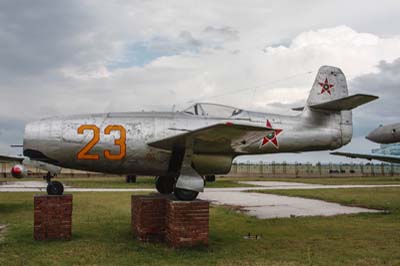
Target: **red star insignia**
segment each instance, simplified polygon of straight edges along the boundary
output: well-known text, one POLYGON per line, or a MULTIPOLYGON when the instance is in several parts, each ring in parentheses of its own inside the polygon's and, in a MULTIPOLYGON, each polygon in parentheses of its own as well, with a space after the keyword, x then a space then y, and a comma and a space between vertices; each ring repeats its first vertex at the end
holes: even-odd
POLYGON ((261 147, 269 143, 270 142, 277 148, 279 148, 279 145, 277 137, 283 130, 282 129, 273 129, 271 123, 270 122, 268 119, 266 122, 266 128, 268 129, 272 129, 274 130, 272 131, 265 136, 262 140, 261 147))
POLYGON ((324 83, 319 82, 319 84, 321 87, 322 88, 321 93, 322 94, 326 92, 330 95, 331 95, 331 93, 330 89, 334 86, 333 84, 329 84, 327 78, 326 78, 324 83))

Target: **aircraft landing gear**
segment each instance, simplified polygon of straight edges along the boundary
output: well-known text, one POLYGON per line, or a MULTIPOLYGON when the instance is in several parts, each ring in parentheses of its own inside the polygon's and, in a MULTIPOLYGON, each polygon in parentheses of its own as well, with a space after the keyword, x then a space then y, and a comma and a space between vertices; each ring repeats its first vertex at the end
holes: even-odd
POLYGON ((205 181, 210 182, 215 182, 216 180, 216 179, 215 175, 206 175, 205 177, 205 181))
POLYGON ((51 181, 51 178, 55 177, 49 172, 44 177, 46 180, 48 185, 47 186, 47 191, 48 195, 62 195, 64 191, 64 187, 62 183, 58 181, 51 181))
POLYGON ((191 201, 195 200, 199 193, 199 192, 191 190, 183 189, 175 187, 174 190, 174 194, 179 200, 186 201, 191 201))
POLYGON ((173 177, 165 176, 157 176, 155 182, 157 191, 161 194, 170 194, 173 192, 174 188, 175 179, 173 177))
POLYGON ((166 176, 157 176, 155 182, 157 191, 161 194, 169 194, 173 193, 177 199, 185 201, 190 201, 195 200, 199 193, 199 192, 191 190, 179 188, 175 187, 175 178, 166 176))
POLYGON ((47 190, 48 195, 62 195, 64 191, 64 187, 62 183, 58 181, 52 181, 48 183, 47 190))

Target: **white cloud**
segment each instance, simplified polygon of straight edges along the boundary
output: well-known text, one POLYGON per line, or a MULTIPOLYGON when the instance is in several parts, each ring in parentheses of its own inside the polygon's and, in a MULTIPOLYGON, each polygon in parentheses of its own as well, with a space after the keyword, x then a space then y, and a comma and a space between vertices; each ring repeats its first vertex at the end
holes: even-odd
MULTIPOLYGON (((297 1, 254 1, 250 4, 246 1, 221 2, 211 1, 175 1, 162 2, 156 1, 79 1, 59 2, 41 0, 42 4, 33 4, 28 1, 24 4, 0 3, 0 71, 0 92, 0 115, 3 120, 23 122, 45 116, 78 113, 113 111, 132 111, 146 109, 170 110, 175 103, 182 109, 191 100, 200 99, 259 110, 290 113, 289 108, 300 104, 305 100, 319 66, 326 64, 340 66, 350 79, 369 73, 379 74, 381 70, 377 65, 382 60, 390 63, 400 56, 400 33, 396 27, 400 22, 397 10, 400 5, 399 1, 386 1, 382 4, 366 1, 337 1, 333 2, 297 1), (140 64, 133 62, 138 53, 143 57, 140 64), (362 3, 363 12, 358 11, 362 3), (212 97, 221 94, 225 97, 212 97)), ((15 131, 15 142, 19 142, 23 132, 15 131)), ((355 83, 349 83, 358 89, 355 83)))

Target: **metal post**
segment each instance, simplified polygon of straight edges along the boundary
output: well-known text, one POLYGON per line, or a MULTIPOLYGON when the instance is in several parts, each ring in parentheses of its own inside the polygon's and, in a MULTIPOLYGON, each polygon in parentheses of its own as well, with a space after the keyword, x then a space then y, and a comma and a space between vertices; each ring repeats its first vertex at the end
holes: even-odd
POLYGON ((373 163, 370 164, 371 168, 371 175, 374 176, 375 176, 375 172, 374 165, 373 163))
POLYGON ((286 172, 287 169, 286 168, 287 164, 285 160, 282 165, 283 167, 283 175, 286 176, 287 170, 286 172))
POLYGON ((275 178, 275 161, 272 161, 272 174, 275 178))
POLYGON ((318 162, 317 165, 319 173, 320 178, 322 175, 322 169, 321 162, 318 162))
POLYGON ((360 166, 361 176, 364 176, 364 167, 363 163, 360 163, 360 166))

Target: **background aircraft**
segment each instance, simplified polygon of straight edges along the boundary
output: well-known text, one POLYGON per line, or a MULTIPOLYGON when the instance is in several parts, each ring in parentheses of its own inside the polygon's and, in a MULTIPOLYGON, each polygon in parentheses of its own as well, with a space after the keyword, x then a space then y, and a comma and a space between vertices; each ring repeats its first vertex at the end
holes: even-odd
MULTIPOLYGON (((396 124, 391 124, 383 126, 382 125, 375 129, 366 136, 367 139, 377 143, 384 144, 388 144, 400 142, 400 123, 394 123, 396 124)), ((373 154, 364 154, 344 152, 333 152, 332 155, 344 156, 351 158, 358 158, 371 160, 373 159, 386 162, 395 163, 400 163, 400 156, 387 155, 373 154)))
MULTIPOLYGON (((376 96, 360 94, 349 96, 345 76, 338 67, 323 66, 319 70, 305 106, 301 110, 301 114, 294 116, 286 116, 256 112, 211 103, 198 103, 180 112, 142 112, 77 115, 49 118, 26 124, 23 146, 24 155, 34 161, 39 161, 51 165, 75 169, 128 175, 156 175, 156 188, 161 193, 169 194, 173 192, 179 200, 194 200, 204 187, 203 176, 229 173, 232 161, 236 156, 243 155, 288 152, 297 152, 336 149, 350 142, 352 137, 352 109, 360 105, 376 99, 376 96)), ((60 182, 50 180, 53 174, 48 173, 48 194, 62 194, 64 188, 60 182)))

